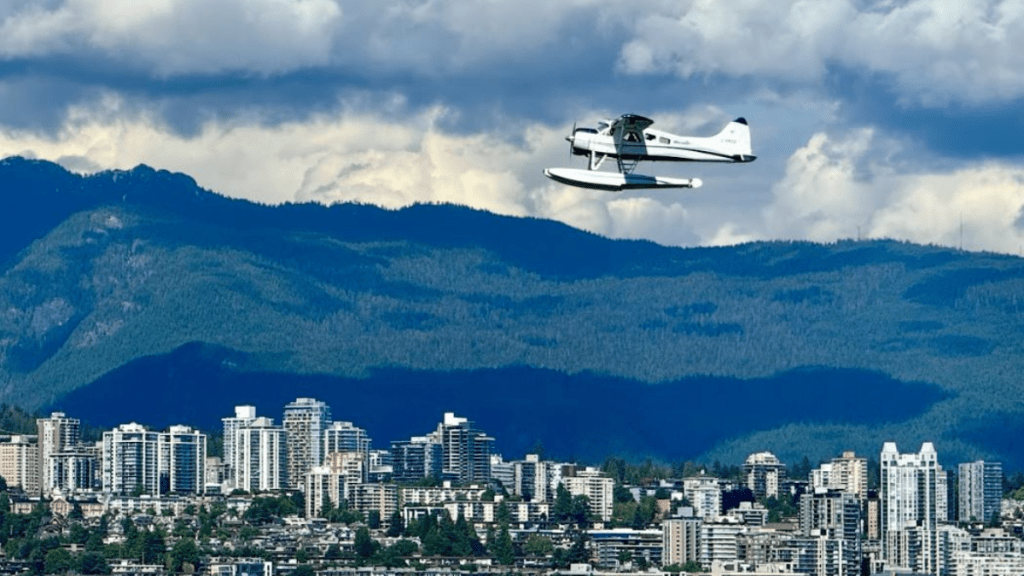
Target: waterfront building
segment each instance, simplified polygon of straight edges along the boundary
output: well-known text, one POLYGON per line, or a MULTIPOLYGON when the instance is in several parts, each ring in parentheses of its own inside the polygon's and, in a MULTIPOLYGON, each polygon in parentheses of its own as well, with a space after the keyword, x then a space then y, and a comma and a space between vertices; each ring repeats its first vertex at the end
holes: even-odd
POLYGON ((286 405, 284 410, 283 427, 286 433, 287 459, 287 487, 300 490, 304 487, 304 476, 310 469, 323 463, 324 455, 324 432, 331 424, 331 411, 326 403, 310 398, 299 398, 286 405))

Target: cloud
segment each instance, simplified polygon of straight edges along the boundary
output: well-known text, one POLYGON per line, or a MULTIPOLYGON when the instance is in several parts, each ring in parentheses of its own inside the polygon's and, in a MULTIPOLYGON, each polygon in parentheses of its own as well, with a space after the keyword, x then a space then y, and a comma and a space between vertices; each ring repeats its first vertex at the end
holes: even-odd
POLYGON ((26 2, 15 5, 0 22, 0 55, 6 59, 61 55, 108 59, 136 69, 152 70, 159 76, 240 71, 268 74, 329 63, 335 38, 343 13, 334 0, 149 0, 141 2, 130 0, 66 0, 44 4, 26 2))
POLYGON ((902 2, 859 2, 852 0, 784 0, 768 3, 746 0, 725 3, 706 0, 665 2, 636 20, 631 37, 620 49, 619 69, 633 74, 672 73, 684 78, 706 75, 751 76, 782 82, 821 84, 830 70, 837 67, 868 76, 881 75, 889 78, 908 103, 934 105, 954 101, 972 104, 1006 101, 1024 97, 1024 77, 1017 72, 1024 66, 1024 54, 1017 39, 1024 35, 1024 6, 1017 0, 910 0, 902 2))
POLYGON ((1024 242, 1024 232, 1015 225, 1024 207, 1024 168, 1007 162, 983 161, 961 165, 957 168, 931 172, 908 166, 900 159, 903 145, 865 128, 837 137, 819 132, 789 158, 784 178, 773 187, 774 200, 764 211, 764 237, 803 238, 824 242, 845 238, 892 238, 950 246, 961 245, 966 249, 1017 253, 1024 242))
POLYGON ((92 105, 73 108, 66 123, 56 135, 0 129, 0 156, 17 154, 59 161, 71 170, 128 169, 141 163, 190 174, 203 186, 228 195, 269 203, 292 201, 338 202, 357 201, 395 208, 419 202, 451 202, 509 215, 553 218, 600 234, 643 237, 645 231, 636 211, 612 203, 617 196, 560 186, 544 178, 541 170, 553 158, 565 159, 565 136, 568 126, 554 128, 538 124, 525 125, 517 134, 476 133, 460 135, 446 132, 438 126, 449 111, 439 107, 415 113, 390 115, 364 110, 317 116, 301 121, 264 125, 257 122, 207 122, 195 136, 183 136, 166 127, 153 112, 130 109, 120 98, 111 95, 92 105))
MULTIPOLYGON (((310 201, 325 203, 357 201, 395 208, 418 202, 452 202, 508 215, 549 218, 610 237, 651 239, 667 245, 727 244, 758 239, 805 239, 828 242, 849 237, 888 237, 957 246, 962 217, 966 248, 1016 252, 1024 238, 1014 225, 1024 203, 1024 170, 1006 162, 962 161, 950 169, 937 157, 920 157, 920 148, 871 127, 814 133, 791 155, 774 178, 772 163, 736 166, 650 165, 653 173, 670 174, 682 171, 706 180, 700 190, 611 193, 567 187, 542 177, 543 168, 566 162, 565 135, 570 127, 528 122, 509 129, 457 133, 444 129, 458 113, 443 106, 409 111, 399 99, 378 98, 374 109, 342 104, 341 111, 267 125, 255 118, 207 121, 191 136, 175 132, 152 110, 137 107, 112 94, 87 106, 75 106, 56 134, 0 128, 0 156, 19 154, 59 161, 72 170, 127 169, 141 163, 186 173, 213 191, 267 203, 310 201)), ((664 128, 708 134, 718 129, 725 113, 713 107, 697 106, 685 112, 656 114, 664 128)), ((766 149, 776 150, 777 137, 793 138, 792 133, 776 129, 766 149)))

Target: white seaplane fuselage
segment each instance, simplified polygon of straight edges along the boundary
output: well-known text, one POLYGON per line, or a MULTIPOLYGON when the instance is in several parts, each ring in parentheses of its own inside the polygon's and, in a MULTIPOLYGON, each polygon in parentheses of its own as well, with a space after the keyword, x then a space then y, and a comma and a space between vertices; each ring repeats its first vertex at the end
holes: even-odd
POLYGON ((753 161, 755 157, 750 154, 748 141, 747 150, 741 150, 742 144, 740 137, 723 134, 712 137, 699 137, 681 136, 649 128, 641 132, 628 133, 621 140, 609 134, 607 128, 601 132, 590 129, 578 129, 573 135, 567 138, 572 144, 573 154, 588 156, 592 154, 626 160, 691 162, 717 162, 732 163, 753 161), (630 134, 636 135, 640 141, 628 141, 630 134))
POLYGON ((682 136, 649 128, 653 121, 643 117, 627 114, 617 119, 601 122, 597 129, 589 128, 576 129, 566 139, 570 142, 572 154, 590 157, 588 170, 565 168, 552 168, 544 170, 545 176, 569 185, 613 191, 644 188, 696 188, 701 186, 701 180, 638 175, 631 173, 639 161, 664 162, 694 162, 745 163, 755 160, 751 150, 749 128, 745 119, 741 118, 729 123, 719 134, 709 137, 682 136), (616 159, 618 172, 598 171, 607 158, 616 159))

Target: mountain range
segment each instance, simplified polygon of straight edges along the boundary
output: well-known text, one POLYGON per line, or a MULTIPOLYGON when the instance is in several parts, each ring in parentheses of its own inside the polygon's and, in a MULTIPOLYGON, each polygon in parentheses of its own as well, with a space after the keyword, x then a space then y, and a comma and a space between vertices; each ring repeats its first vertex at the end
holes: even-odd
POLYGON ((203 190, 188 176, 146 167, 81 176, 48 162, 13 157, 0 161, 0 400, 34 411, 60 410, 104 428, 133 420, 158 428, 181 423, 215 431, 236 404, 255 404, 259 414, 279 419, 285 403, 304 395, 328 401, 336 420, 350 420, 369 431, 376 447, 431 431, 447 410, 472 419, 509 459, 541 445, 549 456, 595 462, 612 455, 672 462, 689 459, 739 464, 750 452, 770 450, 786 461, 827 459, 849 449, 873 457, 888 439, 907 452, 934 441, 944 466, 975 458, 999 458, 1009 470, 1024 467, 1024 452, 1015 440, 1024 427, 1024 338, 1024 259, 893 241, 759 242, 727 247, 674 248, 643 241, 612 240, 547 220, 507 217, 453 205, 417 205, 394 211, 358 204, 265 206, 203 190))

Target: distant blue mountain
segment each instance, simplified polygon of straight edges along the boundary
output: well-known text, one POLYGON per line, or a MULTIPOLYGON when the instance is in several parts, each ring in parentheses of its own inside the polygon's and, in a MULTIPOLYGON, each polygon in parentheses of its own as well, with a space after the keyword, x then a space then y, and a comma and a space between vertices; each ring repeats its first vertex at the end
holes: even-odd
POLYGON ((644 241, 612 240, 543 219, 506 217, 455 205, 418 205, 395 211, 357 204, 265 206, 204 191, 190 177, 146 167, 79 176, 50 163, 10 157, 0 164, 0 400, 33 410, 57 406, 104 427, 134 419, 157 427, 176 422, 211 428, 237 404, 256 403, 261 413, 279 418, 282 405, 302 394, 329 400, 337 417, 364 425, 380 444, 432 429, 444 411, 458 411, 498 438, 502 450, 514 457, 539 440, 552 454, 593 459, 609 454, 738 461, 751 451, 772 450, 787 460, 829 458, 848 448, 872 454, 888 439, 914 450, 921 441, 934 441, 944 461, 992 456, 1024 466, 1024 452, 1004 436, 1024 423, 1024 339, 1024 260, 893 241, 765 242, 710 248, 672 248, 644 241))
MULTIPOLYGON (((336 420, 350 420, 369 431, 377 448, 389 448, 389 442, 433 431, 445 411, 473 417, 478 427, 496 438, 498 447, 509 458, 518 458, 540 443, 551 457, 597 462, 612 454, 676 461, 697 458, 710 446, 754 432, 797 422, 876 426, 902 422, 923 413, 949 395, 931 384, 896 381, 878 372, 812 367, 752 380, 699 376, 657 384, 585 373, 575 375, 524 366, 453 372, 431 372, 381 368, 366 378, 251 372, 240 369, 251 362, 244 354, 193 342, 168 354, 138 359, 71 393, 47 409, 80 415, 90 424, 107 429, 134 420, 160 429, 183 422, 219 433, 222 418, 233 415, 234 405, 255 404, 259 414, 281 421, 284 405, 298 397, 312 397, 328 402, 336 420), (819 404, 802 401, 808 389, 816 390, 818 398, 836 400, 819 404)), ((874 446, 851 446, 865 452, 874 446)))

